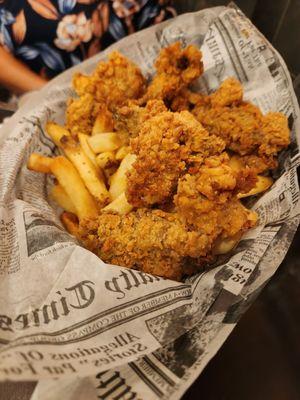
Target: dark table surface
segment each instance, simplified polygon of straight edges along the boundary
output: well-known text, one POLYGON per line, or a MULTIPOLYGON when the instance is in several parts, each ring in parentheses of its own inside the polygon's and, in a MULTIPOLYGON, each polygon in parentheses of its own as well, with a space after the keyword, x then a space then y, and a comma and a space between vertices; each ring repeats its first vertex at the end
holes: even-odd
MULTIPOLYGON (((235 329, 217 354, 184 396, 183 400, 254 400, 300 400, 300 394, 300 250, 300 231, 299 229, 284 261, 277 272, 251 307, 243 316, 235 329)), ((283 55, 288 65, 295 83, 295 89, 300 95, 300 60, 299 56, 300 36, 300 0, 236 0, 236 2, 283 55)), ((28 400, 35 386, 35 382, 21 383, 6 383, 0 383, 0 400, 28 400)), ((193 11, 206 7, 228 3, 221 0, 176 0, 180 11, 193 11)))

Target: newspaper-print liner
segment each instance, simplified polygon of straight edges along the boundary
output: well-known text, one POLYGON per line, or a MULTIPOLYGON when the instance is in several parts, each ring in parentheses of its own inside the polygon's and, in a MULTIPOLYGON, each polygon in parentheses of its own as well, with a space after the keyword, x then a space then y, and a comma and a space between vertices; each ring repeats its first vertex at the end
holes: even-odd
POLYGON ((78 398, 89 390, 89 398, 94 398, 178 399, 218 350, 241 316, 276 270, 286 253, 299 222, 299 189, 296 174, 299 158, 297 139, 299 140, 299 110, 287 69, 281 57, 236 7, 218 7, 184 15, 126 38, 111 47, 101 54, 64 73, 27 101, 11 120, 4 125, 1 132, 0 166, 1 176, 0 199, 0 263, 0 378, 14 380, 63 378, 58 381, 44 380, 39 383, 32 398, 78 398), (252 200, 252 205, 260 214, 261 225, 245 235, 239 246, 231 255, 219 260, 215 268, 193 277, 182 284, 113 266, 107 266, 92 254, 78 246, 75 240, 64 231, 59 221, 57 210, 49 205, 47 194, 52 179, 26 170, 26 161, 30 153, 37 152, 47 155, 57 154, 57 150, 44 132, 44 124, 49 118, 63 123, 66 98, 71 95, 70 80, 74 71, 91 72, 99 60, 104 58, 114 47, 140 65, 144 73, 150 77, 153 72, 153 62, 161 47, 178 40, 185 44, 194 43, 203 49, 205 72, 195 87, 206 93, 215 89, 228 76, 237 76, 244 85, 246 99, 253 101, 264 111, 282 111, 289 117, 292 139, 291 147, 280 156, 280 166, 274 177, 278 178, 272 189, 258 200, 252 200), (73 378, 88 375, 95 377, 79 380, 73 378))

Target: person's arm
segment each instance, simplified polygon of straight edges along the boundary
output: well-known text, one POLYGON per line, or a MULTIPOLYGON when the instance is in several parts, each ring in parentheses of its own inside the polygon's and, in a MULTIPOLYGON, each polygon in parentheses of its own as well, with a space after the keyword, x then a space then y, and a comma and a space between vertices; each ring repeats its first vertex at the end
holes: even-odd
POLYGON ((26 92, 39 89, 44 86, 47 81, 43 78, 29 69, 26 65, 16 59, 13 55, 9 53, 0 45, 0 84, 13 92, 18 94, 22 94, 26 92))

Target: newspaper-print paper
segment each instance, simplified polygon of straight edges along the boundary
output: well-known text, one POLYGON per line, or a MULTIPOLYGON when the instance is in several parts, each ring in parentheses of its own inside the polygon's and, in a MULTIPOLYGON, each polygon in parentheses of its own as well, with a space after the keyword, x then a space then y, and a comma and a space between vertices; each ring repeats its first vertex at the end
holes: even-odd
POLYGON ((1 130, 0 171, 0 379, 19 380, 40 380, 32 399, 111 399, 179 399, 184 392, 218 350, 241 316, 276 270, 285 256, 299 222, 299 192, 296 169, 299 164, 299 109, 287 68, 279 55, 243 14, 234 7, 219 7, 181 16, 123 39, 99 55, 64 73, 31 98, 1 130), (180 283, 119 267, 107 265, 90 252, 80 247, 74 238, 64 231, 58 217, 58 210, 49 202, 47 194, 52 183, 50 177, 30 171, 26 167, 28 156, 34 151, 51 157, 58 152, 44 130, 45 122, 50 119, 63 123, 66 98, 72 94, 70 80, 74 71, 91 72, 99 60, 104 58, 113 49, 117 49, 137 63, 148 77, 153 73, 153 61, 162 47, 179 40, 184 44, 194 43, 203 50, 205 72, 196 86, 203 92, 213 91, 227 76, 235 76, 243 83, 246 99, 260 106, 263 112, 280 111, 288 116, 292 139, 290 147, 280 157, 280 166, 274 174, 276 181, 271 189, 259 199, 252 200, 252 206, 260 214, 260 225, 246 234, 232 254, 219 259, 215 267, 180 283))

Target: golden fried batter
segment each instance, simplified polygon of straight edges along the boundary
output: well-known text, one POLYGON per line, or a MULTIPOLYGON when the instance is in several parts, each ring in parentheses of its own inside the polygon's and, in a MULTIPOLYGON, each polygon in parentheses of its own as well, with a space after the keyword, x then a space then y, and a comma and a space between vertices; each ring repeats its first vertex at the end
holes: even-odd
POLYGON ((210 95, 210 102, 212 107, 220 107, 229 106, 241 103, 243 98, 243 89, 241 83, 233 77, 225 79, 216 92, 210 95))
POLYGON ((288 122, 286 116, 281 113, 277 112, 270 112, 263 117, 262 126, 262 137, 259 143, 258 155, 260 156, 271 157, 277 155, 278 152, 289 145, 290 141, 290 134, 288 126, 288 122))
POLYGON ((101 61, 91 76, 85 76, 81 74, 75 74, 73 81, 74 88, 78 95, 81 96, 88 92, 88 93, 92 94, 96 101, 105 103, 110 110, 112 110, 124 103, 129 99, 136 99, 143 95, 145 88, 145 80, 139 68, 134 63, 130 61, 121 54, 117 52, 112 52, 109 56, 109 61, 101 61))
POLYGON ((114 120, 116 129, 119 131, 127 132, 128 136, 133 138, 138 136, 142 123, 148 119, 162 112, 167 111, 167 109, 162 100, 149 100, 145 107, 141 107, 134 102, 129 102, 122 107, 118 108, 114 114, 114 120))
POLYGON ((181 111, 186 110, 191 111, 195 108, 198 107, 197 113, 205 112, 209 109, 213 107, 222 107, 226 106, 237 105, 242 102, 243 94, 243 90, 242 86, 240 82, 234 78, 227 78, 220 86, 217 91, 210 95, 206 95, 194 92, 187 88, 183 88, 173 99, 170 107, 172 111, 181 111))
POLYGON ((134 207, 149 206, 156 204, 160 204, 168 201, 175 191, 178 179, 186 167, 201 163, 205 157, 222 152, 224 148, 224 144, 222 140, 209 134, 193 116, 189 112, 173 113, 169 111, 163 111, 144 121, 137 137, 131 140, 131 146, 133 153, 137 154, 137 159, 128 175, 128 188, 126 193, 128 200, 134 207))
POLYGON ((252 105, 245 103, 239 106, 227 107, 213 107, 201 109, 195 108, 193 113, 196 117, 210 133, 221 137, 226 143, 226 147, 243 155, 251 152, 256 148, 256 144, 261 135, 261 125, 263 117, 258 108, 252 105))
POLYGON ((239 156, 240 161, 244 167, 248 167, 252 170, 257 174, 259 174, 263 173, 269 169, 275 169, 277 165, 277 161, 274 157, 272 160, 260 157, 256 155, 247 155, 245 156, 239 156))
POLYGON ((166 48, 162 49, 155 64, 157 73, 148 87, 145 96, 144 95, 140 103, 144 103, 150 99, 161 99, 168 102, 172 100, 183 88, 187 87, 203 73, 202 52, 192 45, 190 45, 183 49, 182 50, 180 43, 176 42, 166 48))
POLYGON ((192 112, 196 117, 210 133, 220 137, 227 143, 225 147, 243 156, 257 156, 256 160, 260 165, 257 171, 276 167, 276 162, 275 158, 278 152, 289 144, 289 132, 287 119, 283 114, 274 112, 264 116, 256 105, 242 101, 242 89, 239 83, 233 79, 229 77, 214 94, 207 96, 206 101, 197 104, 192 112))
MULTIPOLYGON (((210 244, 219 236, 228 237, 234 236, 238 231, 242 232, 255 225, 257 218, 255 213, 245 208, 237 199, 236 195, 239 190, 237 173, 228 165, 228 157, 224 152, 221 156, 208 158, 196 174, 187 174, 179 179, 177 193, 174 198, 176 209, 179 215, 183 217, 187 224, 194 229, 208 235, 210 244)), ((252 182, 254 187, 255 181, 252 182)))
POLYGON ((105 103, 95 101, 92 94, 87 93, 76 99, 70 99, 67 106, 66 117, 66 126, 71 132, 73 136, 77 136, 80 133, 91 134, 92 129, 96 119, 99 114, 105 115, 106 119, 111 121, 111 125, 113 125, 112 113, 108 109, 105 103))
POLYGON ((177 214, 173 214, 158 210, 139 209, 126 215, 120 215, 105 213, 100 214, 97 220, 91 223, 87 221, 83 222, 81 226, 83 233, 82 239, 85 246, 96 253, 102 260, 108 263, 125 266, 171 279, 180 280, 184 272, 184 258, 189 257, 196 258, 206 256, 208 249, 207 236, 200 232, 188 230, 177 214))
POLYGON ((269 113, 264 117, 254 105, 242 103, 240 106, 227 108, 212 108, 202 113, 201 117, 195 112, 196 116, 210 133, 221 137, 226 143, 227 148, 241 155, 255 155, 261 158, 263 163, 269 168, 274 168, 276 165, 274 158, 278 152, 289 144, 289 131, 286 117, 279 113, 269 113))
POLYGON ((207 100, 206 101, 207 96, 199 93, 196 93, 187 88, 183 88, 173 99, 170 105, 170 109, 173 111, 185 111, 183 110, 192 111, 196 106, 200 107, 205 105, 207 100))
POLYGON ((176 184, 180 174, 184 171, 185 165, 184 161, 187 157, 187 152, 185 146, 180 145, 179 140, 183 133, 182 126, 179 121, 175 121, 176 117, 171 113, 167 111, 147 120, 141 128, 138 137, 131 140, 132 151, 137 155, 137 159, 132 168, 128 176, 128 186, 126 195, 129 202, 136 207, 140 207, 164 202, 168 200, 176 188, 176 184))
POLYGON ((221 238, 229 238, 234 236, 239 233, 242 235, 243 233, 256 225, 258 218, 256 212, 250 210, 243 206, 241 202, 235 199, 233 199, 223 206, 221 213, 219 214, 218 223, 222 228, 221 238))

